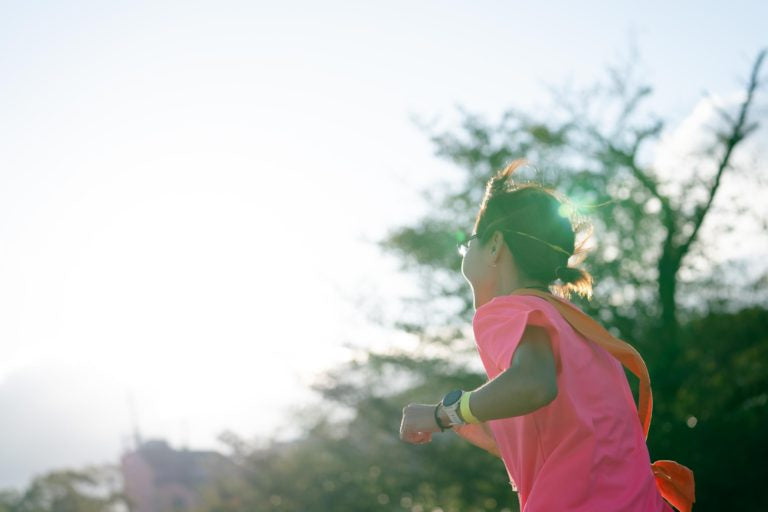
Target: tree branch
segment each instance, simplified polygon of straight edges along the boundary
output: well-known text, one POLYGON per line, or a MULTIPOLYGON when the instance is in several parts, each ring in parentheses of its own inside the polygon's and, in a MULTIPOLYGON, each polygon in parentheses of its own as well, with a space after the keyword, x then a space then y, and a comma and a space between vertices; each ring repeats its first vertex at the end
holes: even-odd
POLYGON ((741 106, 738 118, 731 128, 731 133, 722 140, 726 146, 725 151, 721 160, 708 198, 705 204, 696 207, 693 220, 694 228, 690 236, 679 248, 677 252, 677 258, 680 259, 687 253, 696 237, 706 215, 710 209, 715 195, 719 187, 723 172, 728 167, 734 148, 750 133, 755 129, 754 123, 746 127, 746 119, 749 107, 753 99, 754 93, 758 85, 758 76, 761 64, 766 55, 766 50, 762 50, 758 56, 754 65, 747 90, 747 96, 741 106))
POLYGON ((674 212, 669 199, 658 190, 657 184, 651 176, 647 174, 638 166, 635 158, 640 145, 645 138, 657 134, 661 127, 658 123, 647 129, 636 132, 637 138, 630 152, 623 151, 607 141, 603 141, 609 153, 621 164, 626 167, 639 182, 655 197, 660 201, 666 225, 670 232, 674 231, 674 212))

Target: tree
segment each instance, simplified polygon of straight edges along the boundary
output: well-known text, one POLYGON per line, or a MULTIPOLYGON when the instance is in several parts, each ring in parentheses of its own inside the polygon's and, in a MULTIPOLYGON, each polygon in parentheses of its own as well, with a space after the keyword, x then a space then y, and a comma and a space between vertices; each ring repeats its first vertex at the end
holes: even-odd
POLYGON ((713 312, 691 320, 682 326, 681 333, 683 351, 678 368, 683 382, 665 408, 663 428, 655 439, 654 448, 668 458, 685 461, 695 472, 697 493, 696 510, 768 510, 768 497, 763 488, 764 462, 768 456, 768 441, 764 438, 768 424, 768 372, 765 365, 768 360, 768 308, 752 306, 735 312, 713 312), (723 468, 739 468, 733 473, 723 468))
MULTIPOLYGON (((707 252, 696 243, 722 181, 734 171, 733 156, 757 126, 751 114, 765 50, 757 57, 736 115, 721 111, 722 126, 715 131, 715 148, 707 155, 715 170, 710 180, 695 179, 676 197, 666 190, 659 175, 640 157, 643 150, 662 133, 663 121, 652 115, 641 118, 641 105, 652 89, 633 80, 631 68, 609 70, 609 81, 583 93, 560 94, 558 112, 544 116, 509 108, 495 125, 464 111, 459 131, 437 132, 427 127, 439 156, 454 162, 463 173, 460 182, 447 183, 424 195, 434 212, 411 225, 394 228, 379 246, 401 258, 403 270, 413 272, 421 279, 423 296, 408 299, 402 315, 388 327, 408 332, 420 341, 416 350, 362 351, 358 358, 324 375, 314 386, 324 399, 347 413, 341 420, 306 416, 304 435, 295 442, 256 448, 232 439, 233 453, 240 458, 249 483, 238 508, 210 508, 214 510, 327 510, 377 510, 514 510, 518 507, 499 460, 451 435, 436 435, 431 445, 407 446, 397 438, 401 407, 409 402, 436 401, 448 388, 474 389, 486 378, 472 362, 477 358, 467 330, 473 311, 470 291, 458 271, 460 260, 455 249, 455 233, 468 227, 476 213, 487 179, 511 160, 523 156, 541 167, 533 177, 570 196, 574 213, 584 214, 593 205, 592 219, 603 243, 586 263, 597 282, 594 301, 575 300, 584 311, 597 318, 615 334, 637 346, 648 364, 657 399, 648 447, 693 468, 698 482, 709 487, 698 495, 710 501, 697 504, 697 510, 723 507, 726 494, 738 492, 744 501, 729 497, 730 508, 749 508, 761 500, 747 480, 724 476, 716 465, 731 454, 764 453, 766 373, 760 360, 768 346, 764 335, 766 311, 757 307, 753 313, 679 312, 679 277, 692 254, 707 252), (740 324, 739 343, 724 345, 721 333, 733 322, 740 324), (729 452, 698 443, 729 439, 729 452), (699 204, 689 192, 695 185, 707 192, 699 204), (719 372, 716 366, 715 354, 728 361, 719 372), (724 458, 717 462, 703 455, 716 453, 724 458), (756 447, 741 443, 745 439, 762 444, 756 447), (729 378, 737 381, 732 387, 723 387, 729 378), (725 491, 712 490, 716 481, 725 491)), ((761 475, 761 461, 739 461, 744 473, 761 475)), ((699 283, 690 281, 688 291, 699 283)))
MULTIPOLYGON (((756 58, 736 113, 719 110, 721 125, 714 129, 712 145, 699 155, 714 171, 707 179, 695 173, 675 196, 650 164, 642 162, 642 151, 661 136, 664 124, 656 115, 641 116, 641 106, 652 88, 633 79, 632 67, 609 70, 609 81, 583 93, 560 94, 556 101, 562 110, 544 118, 509 108, 497 124, 488 124, 481 117, 462 111, 463 119, 459 131, 436 132, 427 127, 439 155, 450 160, 464 171, 463 180, 424 195, 434 208, 432 213, 414 224, 394 229, 381 243, 382 248, 402 258, 402 269, 413 271, 422 279, 424 295, 408 302, 409 315, 394 325, 419 337, 423 349, 415 353, 368 354, 366 360, 376 369, 381 363, 390 366, 377 383, 382 386, 400 372, 419 402, 439 397, 442 391, 459 385, 454 368, 444 367, 445 372, 429 371, 441 367, 435 360, 456 359, 457 352, 475 352, 464 331, 473 309, 468 287, 458 272, 460 261, 454 250, 454 232, 466 229, 475 215, 488 177, 515 158, 526 157, 540 165, 533 178, 560 190, 573 200, 570 206, 576 214, 589 212, 603 243, 586 263, 596 279, 596 299, 591 302, 575 299, 583 309, 640 350, 648 364, 657 398, 654 416, 659 427, 650 430, 650 451, 662 450, 663 456, 686 463, 688 452, 680 453, 679 446, 692 446, 679 441, 691 433, 690 414, 713 398, 702 394, 692 384, 706 372, 697 361, 701 352, 691 345, 707 339, 710 347, 724 340, 689 335, 695 322, 706 322, 712 308, 704 304, 700 312, 685 311, 685 336, 681 336, 678 288, 681 271, 693 256, 706 255, 706 245, 698 244, 702 224, 711 212, 714 199, 728 173, 749 175, 749 169, 736 169, 733 156, 758 126, 752 115, 765 50, 756 58), (699 202, 693 189, 701 189, 699 202)), ((352 384, 353 367, 339 372, 320 388, 332 399, 341 391, 357 389, 358 399, 348 405, 361 414, 366 393, 352 384)), ((742 330, 743 346, 732 355, 737 360, 763 349, 766 342, 755 336, 761 322, 751 323, 742 330)), ((762 403, 765 381, 756 378, 736 395, 745 403, 762 403)), ((719 282, 713 277, 686 282, 688 292, 703 295, 698 287, 715 284, 720 293, 729 286, 726 275, 719 282)), ((751 408, 748 433, 765 422, 765 408, 751 408)), ((715 482, 713 466, 694 467, 700 482, 715 482)), ((719 413, 729 417, 736 401, 723 399, 719 413)), ((712 417, 701 421, 697 434, 713 426, 712 417)), ((762 185, 761 176, 751 175, 754 188, 762 185)), ((405 405, 402 393, 392 392, 390 396, 405 405)), ((727 314, 722 322, 740 318, 738 314, 727 314)), ((726 372, 739 372, 739 365, 729 365, 726 372)), ((729 431, 745 424, 731 421, 729 431)), ((699 446, 696 453, 707 453, 707 448, 699 446)), ((733 391, 722 389, 723 398, 733 391)))
POLYGON ((26 490, 21 493, 9 491, 0 494, 0 512, 121 512, 127 510, 127 505, 124 497, 119 490, 119 480, 117 469, 112 467, 91 467, 81 470, 69 470, 55 471, 34 479, 26 490))
MULTIPOLYGON (((459 132, 431 133, 438 153, 467 171, 465 180, 436 199, 430 194, 435 213, 415 225, 394 229, 380 246, 404 258, 404 269, 424 269, 424 304, 448 297, 466 297, 462 306, 438 319, 442 325, 466 323, 471 307, 466 285, 456 271, 460 261, 450 250, 457 221, 466 226, 476 212, 486 179, 514 158, 527 157, 541 166, 534 178, 550 184, 572 199, 571 209, 578 213, 594 212, 591 217, 601 237, 601 247, 591 255, 588 265, 596 279, 597 301, 580 305, 589 313, 597 316, 627 339, 637 342, 644 353, 656 359, 658 375, 669 375, 680 353, 678 299, 680 271, 695 256, 706 256, 706 246, 696 243, 726 173, 750 172, 734 168, 733 157, 738 148, 759 126, 751 117, 755 96, 760 86, 759 73, 767 51, 761 51, 753 64, 744 95, 735 114, 719 108, 722 125, 715 128, 711 142, 699 157, 709 160, 712 176, 702 176, 700 171, 681 183, 679 196, 665 191, 668 185, 651 165, 642 163, 641 154, 647 145, 661 136, 664 122, 652 113, 641 118, 641 104, 651 93, 651 87, 634 79, 631 62, 625 69, 610 68, 608 82, 580 92, 556 92, 559 109, 546 121, 514 109, 505 111, 495 126, 465 111, 459 132)), ((426 342, 445 341, 445 328, 435 337, 432 325, 400 323, 398 327, 423 334, 426 342)), ((711 277, 687 283, 690 290, 704 285, 721 290, 728 287, 728 278, 711 277)), ((761 176, 752 175, 752 186, 759 187, 766 183, 761 176)))

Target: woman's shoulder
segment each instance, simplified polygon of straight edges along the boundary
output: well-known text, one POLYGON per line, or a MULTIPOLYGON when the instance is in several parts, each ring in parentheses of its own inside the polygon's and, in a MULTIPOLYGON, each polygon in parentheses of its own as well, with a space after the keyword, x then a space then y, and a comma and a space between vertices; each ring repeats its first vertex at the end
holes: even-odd
POLYGON ((584 314, 580 308, 568 300, 553 295, 547 298, 531 294, 511 294, 507 295, 496 296, 476 310, 473 320, 473 324, 494 324, 514 319, 528 322, 535 318, 540 319, 540 323, 544 323, 563 328, 567 322, 562 307, 572 308, 579 313, 584 314))
POLYGON ((478 308, 475 313, 473 320, 473 324, 476 330, 487 330, 482 327, 496 327, 502 324, 508 328, 510 323, 523 325, 528 322, 531 316, 547 318, 549 323, 555 323, 560 314, 554 306, 546 299, 538 296, 530 295, 513 294, 496 296, 478 308))
POLYGON ((511 294, 509 295, 502 295, 494 297, 489 301, 477 309, 475 313, 483 314, 507 310, 516 310, 523 309, 527 310, 534 309, 538 309, 550 312, 557 312, 557 307, 549 301, 557 301, 571 307, 577 307, 568 300, 553 296, 549 299, 537 295, 529 294, 511 294))
POLYGON ((494 368, 501 371, 507 367, 515 350, 522 341, 525 331, 530 327, 540 327, 546 331, 551 342, 555 359, 559 365, 559 341, 567 327, 560 312, 545 298, 535 295, 514 294, 495 297, 477 309, 473 324, 476 343, 487 368, 494 368))

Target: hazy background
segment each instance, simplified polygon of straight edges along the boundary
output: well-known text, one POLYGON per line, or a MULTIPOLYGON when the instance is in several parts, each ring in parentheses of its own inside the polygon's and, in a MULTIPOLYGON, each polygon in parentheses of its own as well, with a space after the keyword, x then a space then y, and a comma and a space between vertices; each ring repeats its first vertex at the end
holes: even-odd
MULTIPOLYGON (((764 45, 768 5, 760 1, 725 5, 613 2, 540 2, 536 4, 491 2, 281 3, 279 7, 255 2, 0 2, 0 486, 23 485, 31 476, 52 468, 116 460, 136 423, 145 437, 163 437, 176 444, 216 448, 218 434, 226 428, 248 436, 291 435, 285 421, 294 405, 313 400, 306 387, 315 374, 348 356, 344 342, 383 346, 410 340, 377 329, 368 314, 383 313, 414 285, 370 242, 423 210, 419 191, 455 172, 450 165, 435 158, 427 136, 410 120, 414 114, 450 127, 457 103, 474 112, 494 114, 510 104, 531 109, 550 98, 549 85, 590 84, 610 63, 627 58, 636 47, 645 80, 656 88, 650 104, 678 126, 667 126, 679 149, 708 118, 704 90, 725 100, 740 92, 756 50, 764 45)), ((458 227, 467 227, 472 219, 456 219, 458 227)))

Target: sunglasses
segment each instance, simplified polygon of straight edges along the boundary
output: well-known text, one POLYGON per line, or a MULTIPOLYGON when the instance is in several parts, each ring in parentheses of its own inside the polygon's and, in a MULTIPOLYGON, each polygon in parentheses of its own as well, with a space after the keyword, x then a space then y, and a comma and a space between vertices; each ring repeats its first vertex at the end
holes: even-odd
POLYGON ((460 255, 464 257, 469 249, 469 245, 472 239, 478 238, 479 234, 468 235, 465 233, 457 233, 457 248, 460 255))
MULTIPOLYGON (((464 257, 469 249, 469 245, 471 240, 479 237, 479 234, 468 235, 462 232, 458 232, 456 236, 457 238, 457 248, 460 255, 464 257)), ((570 257, 572 255, 560 247, 552 244, 526 233, 518 231, 511 231, 513 232, 541 242, 553 249, 570 257)))

